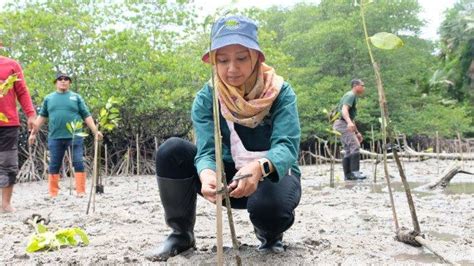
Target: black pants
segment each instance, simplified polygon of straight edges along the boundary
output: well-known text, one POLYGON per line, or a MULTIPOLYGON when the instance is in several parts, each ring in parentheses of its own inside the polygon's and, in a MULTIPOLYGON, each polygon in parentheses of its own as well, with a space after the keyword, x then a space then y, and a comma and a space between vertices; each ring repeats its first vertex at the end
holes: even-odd
MULTIPOLYGON (((251 222, 258 228, 265 231, 275 233, 281 233, 290 228, 294 221, 294 209, 298 206, 301 195, 300 177, 289 175, 282 178, 279 183, 274 183, 267 179, 259 183, 256 191, 251 196, 239 199, 231 198, 231 204, 233 208, 242 209, 246 209, 249 213, 251 222)), ((184 191, 182 193, 201 193, 201 183, 196 169, 194 164, 194 160, 196 153, 196 147, 191 143, 179 138, 170 138, 158 148, 156 159, 156 164, 157 176, 172 179, 183 179, 193 177, 195 181, 195 189, 184 191)), ((225 163, 225 172, 227 180, 230 181, 237 171, 233 163, 225 163)))

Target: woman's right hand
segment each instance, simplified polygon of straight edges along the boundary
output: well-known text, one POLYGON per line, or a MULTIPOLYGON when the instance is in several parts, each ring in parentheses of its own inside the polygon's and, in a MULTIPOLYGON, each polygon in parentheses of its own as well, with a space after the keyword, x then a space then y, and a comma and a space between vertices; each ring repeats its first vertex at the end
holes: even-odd
POLYGON ((201 188, 201 192, 204 198, 205 198, 211 202, 214 203, 216 202, 216 175, 215 171, 208 169, 204 169, 200 174, 200 180, 202 185, 201 188))

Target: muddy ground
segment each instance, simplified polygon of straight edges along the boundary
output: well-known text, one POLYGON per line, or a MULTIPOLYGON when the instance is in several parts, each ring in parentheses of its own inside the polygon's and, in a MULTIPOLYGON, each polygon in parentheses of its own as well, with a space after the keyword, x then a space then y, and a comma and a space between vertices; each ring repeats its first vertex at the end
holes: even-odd
MULTIPOLYGON (((156 181, 153 176, 134 177, 106 177, 105 195, 97 195, 96 213, 85 215, 87 199, 78 199, 68 193, 69 179, 62 180, 61 195, 54 201, 48 199, 46 182, 20 184, 15 187, 14 204, 18 211, 12 214, 0 214, 0 264, 18 265, 23 264, 123 264, 128 263, 141 264, 148 263, 143 256, 144 251, 162 241, 169 231, 164 222, 163 210, 160 205, 156 181), (80 226, 88 232, 91 242, 89 246, 69 247, 57 251, 26 254, 25 247, 32 230, 22 221, 33 213, 50 216, 52 226, 63 227, 80 226)), ((239 239, 243 244, 241 254, 244 264, 264 265, 327 264, 403 264, 442 263, 439 259, 426 249, 412 247, 394 240, 394 226, 385 182, 379 178, 378 183, 374 184, 372 179, 361 182, 342 182, 340 165, 336 166, 336 188, 328 187, 329 175, 327 165, 322 167, 308 166, 302 167, 303 175, 302 181, 303 193, 300 205, 296 210, 297 221, 285 235, 286 252, 278 255, 260 255, 255 250, 258 242, 254 236, 246 210, 233 210, 239 239)), ((455 177, 447 190, 430 192, 418 188, 438 177, 436 159, 422 162, 404 162, 412 186, 421 229, 437 250, 453 261, 467 265, 474 265, 474 177, 462 174, 455 177)), ((215 207, 199 197, 196 229, 197 249, 168 260, 172 264, 214 264, 215 224, 214 219, 215 207)), ((395 201, 401 225, 412 227, 405 195, 402 191, 397 171, 390 165, 395 189, 395 201)), ((371 163, 363 163, 362 169, 372 177, 373 169, 371 163)), ((224 239, 226 246, 231 246, 230 235, 226 226, 224 239)), ((442 160, 439 164, 441 173, 451 162, 442 160)), ((466 163, 466 170, 474 171, 474 163, 466 163)), ((226 262, 233 262, 231 252, 226 252, 226 262)), ((383 170, 379 166, 378 174, 383 170)))

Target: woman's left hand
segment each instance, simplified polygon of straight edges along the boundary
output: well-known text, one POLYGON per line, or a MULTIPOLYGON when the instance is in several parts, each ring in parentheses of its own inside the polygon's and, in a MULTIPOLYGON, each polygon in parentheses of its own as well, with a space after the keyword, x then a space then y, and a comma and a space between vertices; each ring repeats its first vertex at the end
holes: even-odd
POLYGON ((235 175, 240 175, 251 174, 252 176, 235 181, 230 184, 228 189, 231 191, 230 196, 234 198, 238 198, 247 197, 254 193, 256 190, 259 182, 262 176, 262 172, 258 161, 254 161, 241 168, 235 175))

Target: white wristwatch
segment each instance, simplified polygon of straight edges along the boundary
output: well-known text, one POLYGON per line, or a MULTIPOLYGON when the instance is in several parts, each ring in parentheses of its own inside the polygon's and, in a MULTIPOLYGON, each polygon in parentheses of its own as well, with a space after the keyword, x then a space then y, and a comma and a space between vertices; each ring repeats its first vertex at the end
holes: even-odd
POLYGON ((271 174, 271 170, 270 163, 267 159, 263 158, 261 159, 259 159, 258 162, 259 162, 262 173, 262 177, 261 181, 266 177, 270 175, 271 174))

